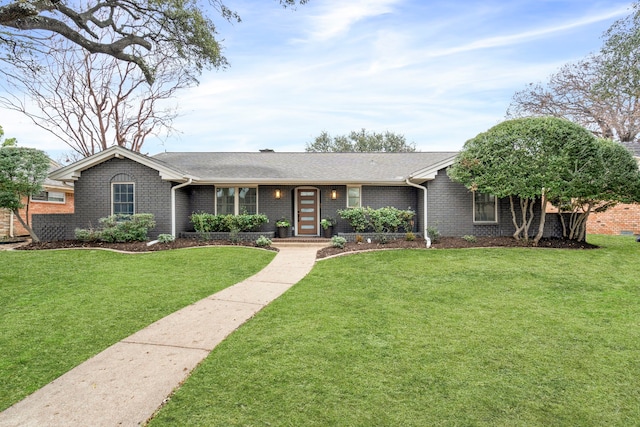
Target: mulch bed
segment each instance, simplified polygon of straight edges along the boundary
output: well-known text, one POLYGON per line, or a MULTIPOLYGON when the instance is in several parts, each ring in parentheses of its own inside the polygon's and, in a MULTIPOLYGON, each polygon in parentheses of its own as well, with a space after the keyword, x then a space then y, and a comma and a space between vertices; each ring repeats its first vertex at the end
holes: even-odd
MULTIPOLYGON (((254 242, 241 242, 235 243, 225 240, 210 240, 188 239, 181 238, 169 243, 158 243, 148 246, 146 242, 111 243, 101 242, 85 242, 76 240, 30 243, 15 249, 24 250, 65 249, 72 248, 96 248, 109 249, 126 252, 147 252, 205 246, 236 246, 257 247, 254 242)), ((265 248, 276 251, 277 249, 270 247, 265 248)))
MULTIPOLYGON (((475 242, 469 242, 459 237, 442 237, 436 243, 432 244, 431 248, 436 249, 449 249, 483 247, 534 247, 531 243, 526 243, 516 240, 511 237, 477 237, 475 242)), ((402 249, 413 248, 426 249, 426 244, 424 240, 420 239, 414 241, 396 240, 383 244, 375 242, 369 243, 364 242, 360 243, 346 243, 343 249, 331 247, 321 249, 318 253, 317 258, 323 258, 345 253, 361 251, 385 249, 402 249)), ((543 248, 576 249, 594 249, 599 247, 585 242, 579 242, 561 239, 542 239, 536 247, 543 248)))
MULTIPOLYGON (((85 242, 74 240, 47 242, 31 243, 15 248, 19 250, 33 250, 79 248, 98 248, 109 249, 127 252, 147 252, 203 246, 230 245, 256 247, 255 242, 246 242, 232 243, 231 241, 221 240, 177 239, 173 242, 167 243, 157 243, 148 247, 146 242, 116 243, 94 242, 85 242)), ((399 239, 384 244, 376 242, 368 243, 346 243, 344 248, 327 247, 318 251, 317 258, 323 258, 340 254, 362 251, 386 249, 426 249, 426 242, 421 239, 410 241, 399 239)), ((435 249, 446 249, 484 247, 532 247, 533 245, 518 241, 510 237, 478 237, 475 242, 469 242, 459 237, 443 237, 431 246, 435 249)), ((582 242, 578 242, 560 239, 542 239, 537 247, 542 248, 579 249, 593 249, 597 246, 582 242)), ((267 249, 277 251, 277 248, 269 247, 267 249)))

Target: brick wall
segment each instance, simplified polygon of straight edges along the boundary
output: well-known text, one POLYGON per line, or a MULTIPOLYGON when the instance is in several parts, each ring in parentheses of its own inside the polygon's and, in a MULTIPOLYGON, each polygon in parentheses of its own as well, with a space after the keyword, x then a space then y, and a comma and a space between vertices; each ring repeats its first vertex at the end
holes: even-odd
POLYGON ((0 239, 9 237, 10 235, 10 217, 11 219, 10 211, 6 209, 0 209, 0 239))
MULTIPOLYGON (((473 224, 473 194, 461 184, 451 181, 444 170, 440 170, 434 180, 426 183, 428 190, 428 225, 436 227, 442 236, 461 236, 465 235, 484 236, 512 236, 515 230, 512 220, 509 199, 499 199, 498 204, 498 224, 473 224)), ((546 215, 544 237, 561 237, 561 225, 557 215, 546 215)), ((529 230, 531 235, 537 234, 539 221, 540 204, 536 203, 534 210, 535 218, 529 230)), ((519 205, 516 205, 516 215, 520 215, 519 205)))
POLYGON ((608 234, 612 235, 627 234, 640 234, 640 204, 619 204, 602 213, 591 214, 587 222, 587 234, 608 234))
POLYGON ((153 239, 162 233, 171 233, 171 183, 162 180, 157 171, 131 160, 113 158, 82 172, 81 177, 75 182, 76 214, 76 225, 81 228, 98 227, 99 219, 111 215, 112 211, 111 184, 114 179, 121 181, 126 174, 127 181, 135 183, 135 213, 150 213, 154 215, 157 227, 148 234, 153 239))
MULTIPOLYGON (((65 192, 65 203, 48 202, 40 201, 31 201, 29 204, 29 218, 28 222, 31 226, 33 223, 33 215, 48 214, 66 214, 74 212, 74 193, 70 192, 65 192)), ((14 235, 20 236, 29 235, 28 231, 21 225, 17 218, 14 217, 14 235)), ((25 219, 26 207, 20 210, 20 214, 23 219, 25 219)), ((22 202, 26 204, 26 199, 22 202)))
POLYGON ((71 240, 75 238, 76 221, 76 216, 73 212, 69 214, 34 214, 32 218, 32 227, 37 236, 43 241, 71 240))

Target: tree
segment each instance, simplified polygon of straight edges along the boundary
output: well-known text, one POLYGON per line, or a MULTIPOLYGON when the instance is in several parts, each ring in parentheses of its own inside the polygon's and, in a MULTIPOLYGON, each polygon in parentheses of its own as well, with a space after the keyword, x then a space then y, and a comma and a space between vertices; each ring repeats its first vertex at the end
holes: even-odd
MULTIPOLYGON (((154 79, 155 71, 144 58, 145 53, 165 52, 182 61, 184 66, 200 70, 204 67, 212 66, 216 68, 225 66, 227 62, 221 52, 221 46, 216 37, 216 29, 210 14, 215 13, 232 22, 240 22, 240 16, 224 4, 223 0, 210 0, 205 3, 195 0, 148 0, 144 1, 122 0, 92 0, 85 4, 61 0, 9 0, 0 5, 0 45, 4 46, 9 64, 20 60, 26 55, 47 55, 50 50, 50 40, 63 37, 92 53, 102 53, 126 62, 137 64, 150 84, 154 79), (111 35, 110 40, 99 40, 101 30, 108 30, 111 35)), ((307 0, 278 0, 285 7, 306 3, 307 0)))
POLYGON ((2 144, 0 144, 0 147, 5 147, 16 146, 17 142, 16 138, 7 138, 3 141, 2 141, 4 137, 4 131, 1 125, 0 128, 0 142, 2 142, 2 144))
POLYGON ((337 136, 332 138, 325 130, 311 143, 307 143, 305 150, 308 152, 416 152, 415 143, 407 143, 403 135, 393 133, 388 131, 384 133, 368 132, 364 128, 357 132, 353 130, 349 135, 337 136))
POLYGON ((160 55, 156 56, 155 78, 152 84, 147 84, 144 75, 133 63, 120 61, 110 56, 91 54, 69 42, 61 42, 41 66, 35 67, 17 64, 13 73, 8 77, 7 82, 11 87, 6 96, 0 96, 0 105, 23 113, 37 125, 51 133, 70 147, 75 153, 75 157, 86 157, 116 144, 140 152, 147 136, 170 132, 176 113, 173 108, 161 108, 160 104, 173 96, 177 90, 194 84, 195 80, 186 73, 181 72, 173 61, 160 55), (33 111, 19 94, 24 93, 35 103, 39 111, 33 111))
POLYGON ((448 173, 453 180, 461 183, 471 190, 495 195, 500 198, 509 198, 513 224, 515 228, 514 238, 528 241, 530 227, 534 217, 534 204, 540 200, 540 214, 538 231, 534 238, 535 245, 543 236, 548 200, 558 197, 566 187, 570 188, 577 181, 593 178, 597 162, 595 138, 588 130, 567 120, 550 117, 531 117, 510 120, 500 123, 487 131, 466 142, 448 173), (515 206, 516 198, 519 204, 519 216, 515 206))
POLYGON ((635 11, 632 15, 616 22, 604 35, 604 44, 599 53, 590 55, 582 60, 564 65, 559 71, 551 76, 546 84, 529 84, 526 89, 515 93, 507 112, 507 118, 513 118, 531 116, 551 116, 565 118, 578 123, 603 138, 611 138, 624 142, 636 141, 640 130, 640 8, 637 2, 634 6, 635 11))
POLYGON ((596 139, 597 147, 596 158, 590 163, 599 169, 590 171, 592 177, 581 179, 576 179, 564 186, 551 201, 559 210, 563 231, 563 236, 568 239, 586 241, 586 227, 589 216, 592 212, 603 212, 619 203, 628 203, 640 201, 640 173, 637 162, 626 148, 618 143, 605 139, 596 139))
POLYGON ((50 161, 44 152, 30 148, 18 147, 14 145, 0 147, 0 208, 10 209, 35 242, 40 241, 26 220, 21 217, 19 210, 24 206, 22 200, 42 191, 42 185, 48 173, 50 161))

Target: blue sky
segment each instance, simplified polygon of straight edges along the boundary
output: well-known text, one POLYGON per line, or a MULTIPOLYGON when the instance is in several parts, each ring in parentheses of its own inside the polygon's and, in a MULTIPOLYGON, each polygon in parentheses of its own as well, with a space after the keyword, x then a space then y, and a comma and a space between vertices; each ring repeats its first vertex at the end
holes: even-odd
MULTIPOLYGON (((427 1, 423 0, 313 0, 294 11, 280 8, 274 0, 229 0, 228 4, 240 13, 244 22, 232 25, 218 22, 220 36, 224 38, 225 54, 232 65, 227 71, 205 72, 198 87, 180 92, 175 100, 181 115, 174 123, 177 133, 165 139, 148 138, 142 151, 152 154, 162 151, 256 151, 265 147, 279 151, 304 151, 305 144, 324 131, 338 136, 362 128, 378 132, 390 131, 402 134, 421 151, 451 151, 461 149, 464 142, 503 120, 513 94, 531 82, 543 82, 563 64, 580 59, 600 48, 602 33, 617 19, 629 14, 630 1, 594 0, 427 1)), ((43 149, 56 158, 69 149, 16 113, 0 110, 0 121, 7 137, 17 137, 20 145, 43 149)))

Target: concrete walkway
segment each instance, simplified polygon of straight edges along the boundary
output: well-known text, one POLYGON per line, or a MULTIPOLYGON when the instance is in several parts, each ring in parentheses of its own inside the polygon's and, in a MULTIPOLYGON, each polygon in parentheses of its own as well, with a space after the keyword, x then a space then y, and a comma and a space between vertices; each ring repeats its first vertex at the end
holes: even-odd
POLYGON ((246 321, 304 277, 314 265, 316 252, 327 244, 311 244, 281 243, 276 245, 280 251, 270 264, 254 276, 170 315, 114 345, 63 375, 18 403, 0 413, 0 426, 137 426, 149 419, 171 393, 210 352, 219 343, 246 321))

